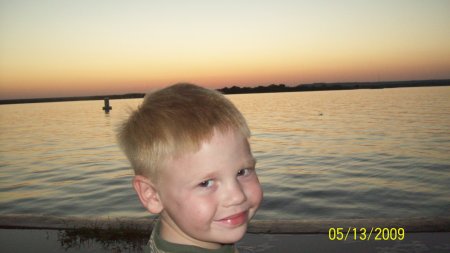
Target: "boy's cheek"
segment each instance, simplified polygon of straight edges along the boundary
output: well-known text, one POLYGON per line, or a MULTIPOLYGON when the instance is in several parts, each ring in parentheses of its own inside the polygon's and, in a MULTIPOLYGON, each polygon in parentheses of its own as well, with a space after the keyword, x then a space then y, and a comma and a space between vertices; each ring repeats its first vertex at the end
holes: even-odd
POLYGON ((188 212, 190 217, 191 216, 198 217, 203 217, 203 218, 211 215, 214 211, 217 204, 215 200, 210 196, 197 196, 189 199, 189 201, 186 201, 185 204, 180 210, 184 210, 188 212))
POLYGON ((258 200, 259 198, 258 205, 258 207, 261 202, 263 198, 264 193, 263 192, 261 185, 258 183, 259 189, 259 193, 258 200))
POLYGON ((203 197, 188 196, 184 195, 183 198, 178 199, 178 203, 172 206, 170 212, 173 217, 175 217, 176 222, 184 224, 190 224, 189 227, 194 227, 199 230, 203 230, 204 221, 211 219, 213 216, 215 208, 213 200, 203 197))
POLYGON ((263 197, 263 193, 262 188, 258 180, 256 179, 249 184, 247 192, 248 192, 248 195, 255 206, 257 207, 259 206, 261 202, 263 197))
POLYGON ((258 186, 260 193, 261 191, 261 197, 263 193, 261 184, 260 183, 259 179, 256 175, 255 182, 257 188, 258 186))

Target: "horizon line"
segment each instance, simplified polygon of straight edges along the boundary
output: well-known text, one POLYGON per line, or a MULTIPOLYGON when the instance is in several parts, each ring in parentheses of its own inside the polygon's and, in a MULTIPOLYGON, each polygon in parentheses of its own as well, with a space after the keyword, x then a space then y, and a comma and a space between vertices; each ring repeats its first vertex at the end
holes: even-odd
MULTIPOLYGON (((362 81, 348 82, 321 82, 307 83, 295 85, 286 85, 282 83, 277 84, 273 83, 268 85, 240 86, 233 85, 214 89, 226 95, 231 94, 263 93, 280 92, 292 92, 313 91, 336 90, 367 89, 397 88, 404 87, 446 86, 450 86, 450 79, 429 79, 425 80, 390 81, 362 81)), ((116 94, 95 95, 75 96, 51 97, 21 98, 9 99, 0 99, 0 104, 44 103, 45 102, 64 102, 73 101, 96 100, 102 100, 106 98, 113 99, 123 99, 140 98, 144 97, 147 93, 137 92, 126 92, 128 93, 116 94)))

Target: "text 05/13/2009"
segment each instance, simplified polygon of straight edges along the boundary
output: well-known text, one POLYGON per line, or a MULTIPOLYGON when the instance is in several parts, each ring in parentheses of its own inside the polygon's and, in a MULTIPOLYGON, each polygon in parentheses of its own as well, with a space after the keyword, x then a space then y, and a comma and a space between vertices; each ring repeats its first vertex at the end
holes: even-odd
POLYGON ((404 240, 406 234, 404 228, 390 228, 372 227, 369 229, 363 228, 349 227, 347 228, 338 227, 334 228, 330 228, 328 231, 328 235, 330 240, 344 241, 349 240, 359 240, 363 241, 365 240, 386 241, 391 240, 389 241, 400 240, 398 241, 404 240))

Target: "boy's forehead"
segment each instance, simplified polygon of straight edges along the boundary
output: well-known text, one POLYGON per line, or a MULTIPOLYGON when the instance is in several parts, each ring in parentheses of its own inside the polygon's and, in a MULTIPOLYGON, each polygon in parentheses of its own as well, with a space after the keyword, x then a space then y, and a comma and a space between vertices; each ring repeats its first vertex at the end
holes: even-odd
POLYGON ((239 134, 231 132, 226 133, 216 132, 210 140, 206 140, 201 143, 199 150, 186 152, 168 158, 165 163, 164 170, 168 170, 168 174, 174 174, 169 171, 177 170, 177 168, 194 172, 194 171, 209 170, 219 169, 222 167, 227 167, 253 166, 256 162, 256 161, 251 152, 250 145, 247 138, 239 134))

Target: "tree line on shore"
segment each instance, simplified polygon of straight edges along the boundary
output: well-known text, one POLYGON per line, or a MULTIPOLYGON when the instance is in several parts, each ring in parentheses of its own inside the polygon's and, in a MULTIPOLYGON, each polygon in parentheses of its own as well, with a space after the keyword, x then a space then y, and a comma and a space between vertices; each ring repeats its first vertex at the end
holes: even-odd
POLYGON ((380 89, 387 88, 410 87, 439 86, 450 86, 450 80, 427 80, 405 81, 374 82, 358 82, 324 83, 302 84, 295 86, 287 86, 284 84, 271 84, 267 86, 247 87, 241 87, 235 86, 218 89, 221 92, 225 94, 261 93, 286 92, 317 91, 330 90, 369 89, 380 89))
MULTIPOLYGON (((330 83, 323 83, 301 84, 294 86, 288 86, 284 84, 271 84, 266 86, 244 87, 235 86, 218 89, 218 91, 224 94, 235 94, 258 93, 290 92, 314 91, 335 90, 366 89, 380 89, 387 88, 410 87, 442 86, 450 86, 450 79, 443 80, 425 80, 403 81, 371 82, 352 82, 330 83)), ((90 100, 102 100, 106 97, 110 99, 120 99, 143 98, 146 93, 128 93, 130 94, 114 95, 91 96, 75 97, 38 98, 24 99, 16 99, 0 100, 0 104, 36 103, 45 102, 79 101, 90 100)))

